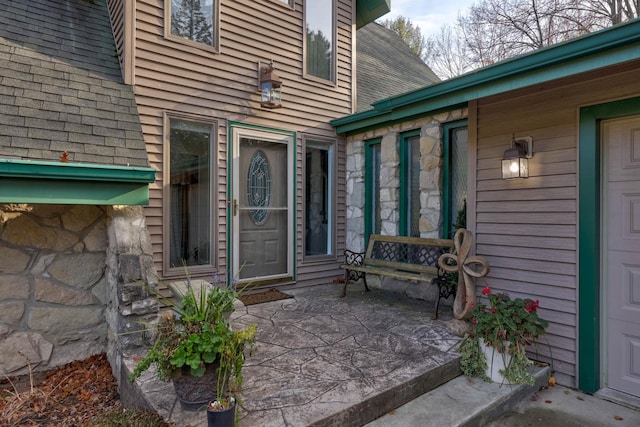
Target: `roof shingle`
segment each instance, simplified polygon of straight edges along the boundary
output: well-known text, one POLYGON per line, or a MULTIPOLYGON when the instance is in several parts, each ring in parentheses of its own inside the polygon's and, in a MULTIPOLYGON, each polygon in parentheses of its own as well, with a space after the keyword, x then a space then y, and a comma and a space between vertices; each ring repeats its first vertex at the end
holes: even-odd
POLYGON ((126 166, 148 166, 148 160, 132 88, 123 84, 105 0, 71 2, 63 0, 0 0, 0 74, 0 157, 27 160, 57 161, 63 151, 67 151, 69 161, 126 166))

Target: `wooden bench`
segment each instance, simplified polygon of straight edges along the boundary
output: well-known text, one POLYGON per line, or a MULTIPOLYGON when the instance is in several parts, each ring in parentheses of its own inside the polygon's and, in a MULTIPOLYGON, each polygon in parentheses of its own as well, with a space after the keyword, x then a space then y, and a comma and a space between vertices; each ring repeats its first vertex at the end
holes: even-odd
POLYGON ((371 234, 366 252, 356 252, 345 250, 345 263, 341 265, 345 272, 345 282, 342 297, 346 296, 346 289, 349 282, 363 279, 366 291, 370 291, 366 279, 366 274, 374 274, 403 280, 428 282, 438 286, 438 296, 432 318, 437 319, 440 299, 454 295, 456 291, 456 286, 451 279, 451 274, 444 271, 438 267, 438 259, 444 252, 451 252, 455 249, 453 240, 424 238, 400 236, 390 236, 371 234))

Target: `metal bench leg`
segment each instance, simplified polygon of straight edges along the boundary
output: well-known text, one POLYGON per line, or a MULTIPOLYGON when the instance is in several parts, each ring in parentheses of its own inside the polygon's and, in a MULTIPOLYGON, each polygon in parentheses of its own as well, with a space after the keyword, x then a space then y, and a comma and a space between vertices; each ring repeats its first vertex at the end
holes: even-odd
POLYGON ((434 312, 431 319, 433 320, 437 320, 438 318, 439 305, 441 297, 439 295, 436 301, 434 312))
POLYGON ((364 272, 362 276, 364 285, 367 292, 371 291, 370 290, 367 284, 366 276, 366 272, 365 274, 364 272))
POLYGON ((345 270, 345 281, 341 295, 341 298, 344 298, 346 295, 347 286, 349 282, 349 270, 345 270))

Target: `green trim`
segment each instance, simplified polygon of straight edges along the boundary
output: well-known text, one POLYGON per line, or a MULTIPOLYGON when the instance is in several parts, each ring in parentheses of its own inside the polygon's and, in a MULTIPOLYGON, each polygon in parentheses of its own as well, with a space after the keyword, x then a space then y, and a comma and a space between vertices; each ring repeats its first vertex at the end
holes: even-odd
POLYGON ((468 126, 468 120, 465 119, 443 124, 443 152, 442 157, 443 161, 442 174, 442 227, 440 235, 445 239, 451 239, 452 225, 451 219, 452 215, 451 184, 452 173, 451 142, 451 136, 452 130, 468 126))
POLYGON ((440 109, 454 109, 471 100, 501 93, 633 60, 640 59, 640 20, 636 19, 619 25, 509 59, 454 78, 412 92, 381 100, 373 104, 374 109, 340 118, 331 121, 337 132, 351 134, 361 131, 361 129, 382 124, 391 121, 405 120, 418 113, 426 115, 440 109))
POLYGON ((391 11, 390 10, 390 0, 356 0, 356 28, 358 29, 391 11))
MULTIPOLYGON (((399 227, 398 234, 401 236, 410 236, 410 228, 409 219, 410 213, 408 211, 411 205, 405 201, 410 200, 410 170, 409 166, 411 161, 410 156, 411 153, 409 149, 408 139, 413 137, 420 136, 420 129, 404 132, 400 135, 399 146, 399 160, 400 158, 399 171, 400 184, 399 193, 399 227)), ((415 189, 414 190, 419 191, 419 189, 415 189)))
MULTIPOLYGON (((294 145, 293 152, 293 182, 289 183, 293 188, 293 208, 295 211, 293 217, 293 234, 297 233, 297 187, 296 183, 297 169, 297 146, 298 144, 296 132, 233 121, 228 121, 227 146, 227 200, 231 201, 233 196, 232 192, 233 164, 233 128, 238 128, 258 130, 277 134, 291 136, 294 145)), ((228 283, 232 283, 231 270, 230 263, 232 255, 232 245, 228 244, 226 253, 227 259, 227 277, 228 283)), ((231 209, 232 209, 231 203, 227 203, 227 236, 232 237, 232 223, 233 221, 231 209)), ((294 244, 293 253, 292 278, 293 282, 297 280, 297 248, 294 244)))
POLYGON ((373 232, 373 224, 371 218, 373 210, 373 161, 372 154, 374 145, 380 145, 380 150, 382 139, 380 138, 376 138, 365 142, 365 178, 364 223, 364 246, 367 246, 369 237, 373 232))
POLYGON ((6 159, 0 159, 0 203, 61 204, 116 205, 149 205, 149 193, 148 184, 155 181, 155 169, 146 167, 130 167, 110 165, 84 164, 6 159))
POLYGON ((579 252, 578 256, 579 270, 579 290, 578 303, 579 311, 578 328, 579 332, 578 349, 578 387, 582 390, 592 393, 601 388, 601 304, 601 262, 602 256, 600 243, 601 229, 601 163, 600 124, 601 120, 629 115, 640 114, 640 97, 638 97, 592 106, 580 108, 579 139, 579 252))

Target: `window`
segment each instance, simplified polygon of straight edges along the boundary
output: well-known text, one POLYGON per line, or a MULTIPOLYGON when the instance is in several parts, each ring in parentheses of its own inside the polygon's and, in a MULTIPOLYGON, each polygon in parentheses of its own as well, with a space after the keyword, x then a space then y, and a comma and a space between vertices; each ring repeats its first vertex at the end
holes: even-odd
POLYGON ((208 265, 212 265, 212 212, 211 205, 212 183, 212 150, 215 132, 215 125, 208 123, 199 123, 177 118, 169 118, 169 153, 168 170, 164 173, 168 175, 168 197, 165 196, 165 214, 168 218, 168 251, 167 268, 208 265))
POLYGON ((400 217, 399 230, 399 234, 405 236, 420 237, 419 220, 420 222, 420 197, 421 193, 420 186, 420 135, 419 131, 414 131, 406 134, 402 134, 400 140, 400 198, 399 211, 400 217))
POLYGON ((219 0, 170 0, 170 7, 167 8, 167 13, 165 17, 165 22, 169 22, 169 27, 165 30, 170 36, 177 37, 184 41, 193 42, 213 47, 218 49, 218 26, 219 0))
POLYGON ((380 234, 381 230, 381 215, 380 192, 381 153, 381 139, 366 142, 365 161, 365 240, 371 234, 380 234))
POLYGON ((459 227, 466 227, 467 169, 467 153, 468 141, 467 122, 464 120, 459 122, 449 123, 444 126, 443 159, 442 221, 443 225, 442 238, 452 238, 455 230, 459 227))
POLYGON ((334 81, 335 56, 334 29, 334 0, 314 0, 305 2, 306 38, 305 52, 306 58, 305 57, 306 74, 320 78, 325 80, 334 81))
POLYGON ((305 256, 325 256, 334 254, 333 238, 334 234, 334 143, 307 140, 305 146, 305 256))

